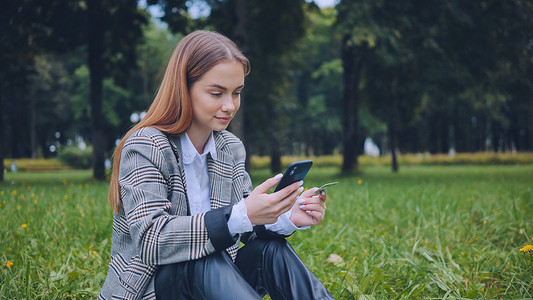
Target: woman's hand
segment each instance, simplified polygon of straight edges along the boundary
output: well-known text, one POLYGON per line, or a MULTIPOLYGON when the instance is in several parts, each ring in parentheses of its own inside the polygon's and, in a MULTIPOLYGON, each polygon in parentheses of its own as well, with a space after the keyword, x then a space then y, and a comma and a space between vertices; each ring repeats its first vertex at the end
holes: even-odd
POLYGON ((301 195, 293 206, 291 210, 291 214, 290 219, 297 227, 305 226, 309 226, 316 225, 321 223, 324 217, 326 209, 325 201, 327 196, 325 190, 321 194, 314 196, 313 194, 319 189, 315 187, 306 191, 301 195))
POLYGON ((296 199, 303 189, 300 187, 303 182, 297 182, 290 185, 277 192, 271 194, 267 194, 267 191, 278 183, 281 178, 281 174, 269 179, 255 188, 249 196, 245 199, 244 199, 247 211, 248 218, 253 225, 258 225, 271 224, 275 223, 280 215, 288 211, 296 203, 296 199))

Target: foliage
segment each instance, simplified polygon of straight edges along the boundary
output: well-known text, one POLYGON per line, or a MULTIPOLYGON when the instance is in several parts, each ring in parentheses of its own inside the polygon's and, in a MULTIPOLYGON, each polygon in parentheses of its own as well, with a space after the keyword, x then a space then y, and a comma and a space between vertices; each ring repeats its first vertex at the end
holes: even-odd
POLYGON ((92 165, 92 155, 93 151, 92 147, 88 147, 85 149, 81 149, 76 146, 69 146, 65 147, 62 147, 59 151, 58 159, 64 164, 73 167, 77 169, 89 169, 92 165))
MULTIPOLYGON (((509 166, 405 166, 399 174, 391 174, 386 167, 363 166, 360 176, 337 177, 339 167, 313 167, 305 181, 306 188, 335 180, 340 183, 328 190, 328 212, 324 223, 312 229, 295 233, 290 240, 297 253, 316 276, 323 282, 336 299, 387 298, 409 299, 418 298, 532 298, 532 253, 519 251, 532 242, 533 194, 529 185, 533 178, 533 165, 509 166)), ((0 294, 2 298, 51 299, 56 298, 79 299, 93 299, 99 291, 106 276, 112 230, 112 211, 106 200, 108 183, 92 182, 89 170, 48 173, 7 173, 7 183, 0 184, 0 221, 4 230, 0 231, 0 294)), ((255 185, 272 175, 266 168, 251 173, 255 185)))

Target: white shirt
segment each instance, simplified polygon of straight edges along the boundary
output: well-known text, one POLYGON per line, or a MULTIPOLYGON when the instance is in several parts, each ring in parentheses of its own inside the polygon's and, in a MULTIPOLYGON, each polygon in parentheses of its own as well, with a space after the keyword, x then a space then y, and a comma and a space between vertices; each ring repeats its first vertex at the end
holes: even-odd
MULTIPOLYGON (((213 135, 212 133, 204 147, 203 154, 199 154, 186 133, 180 137, 183 159, 183 163, 187 186, 187 195, 189 202, 191 215, 207 212, 211 210, 210 199, 209 177, 207 163, 207 155, 210 154, 212 159, 217 160, 217 155, 213 135)), ((252 231, 253 227, 247 215, 246 205, 243 200, 234 205, 228 223, 229 230, 232 235, 252 231)), ((280 234, 289 235, 299 228, 294 225, 289 219, 291 214, 290 210, 279 217, 276 223, 265 225, 266 229, 273 231, 280 234)))

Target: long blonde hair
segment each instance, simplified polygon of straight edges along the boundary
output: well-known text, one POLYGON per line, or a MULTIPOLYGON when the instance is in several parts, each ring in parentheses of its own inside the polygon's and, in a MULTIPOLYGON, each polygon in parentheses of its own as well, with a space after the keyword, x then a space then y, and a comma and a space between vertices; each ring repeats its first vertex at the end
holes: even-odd
POLYGON ((184 37, 177 45, 168 64, 159 89, 144 118, 127 132, 116 148, 113 157, 113 169, 110 184, 108 199, 115 212, 119 213, 122 207, 122 202, 120 197, 119 172, 122 149, 126 141, 131 134, 141 128, 150 126, 171 135, 181 135, 190 127, 192 120, 192 108, 189 93, 190 86, 199 79, 216 64, 229 61, 237 61, 242 63, 245 75, 249 74, 250 68, 249 61, 232 41, 219 33, 207 31, 196 31, 184 37))

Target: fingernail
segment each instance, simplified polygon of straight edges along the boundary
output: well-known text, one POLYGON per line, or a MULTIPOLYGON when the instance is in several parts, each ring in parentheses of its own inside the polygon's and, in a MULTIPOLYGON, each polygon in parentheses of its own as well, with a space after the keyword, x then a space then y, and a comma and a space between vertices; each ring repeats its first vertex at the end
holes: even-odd
POLYGON ((301 187, 299 189, 299 193, 302 193, 304 189, 305 188, 301 187))
POLYGON ((301 209, 305 208, 305 205, 300 205, 299 208, 301 209))
POLYGON ((322 196, 325 196, 326 194, 325 190, 324 192, 323 190, 321 193, 322 196))
POLYGON ((312 212, 309 210, 307 210, 306 213, 308 213, 308 214, 312 212))
POLYGON ((281 174, 277 174, 274 178, 274 179, 278 180, 282 178, 283 176, 283 174, 279 173, 281 174))
POLYGON ((305 201, 305 199, 300 198, 299 200, 298 198, 298 203, 304 203, 305 201))
POLYGON ((303 180, 300 180, 298 183, 299 186, 302 186, 303 184, 303 180))

